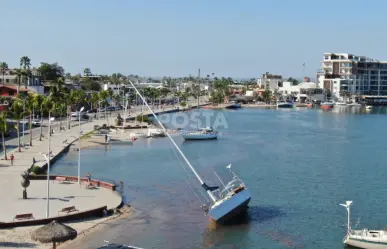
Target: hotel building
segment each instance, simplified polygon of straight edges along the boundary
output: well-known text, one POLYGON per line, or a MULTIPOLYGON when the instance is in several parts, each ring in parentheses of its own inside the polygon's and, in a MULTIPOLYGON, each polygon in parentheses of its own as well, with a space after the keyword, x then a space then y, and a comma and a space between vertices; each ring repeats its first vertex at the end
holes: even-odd
POLYGON ((361 95, 366 95, 387 96, 387 61, 383 62, 382 61, 374 60, 364 56, 357 56, 352 54, 342 53, 324 53, 324 57, 322 63, 322 69, 317 71, 317 81, 320 87, 331 92, 333 98, 343 100, 344 95, 353 97, 361 95))

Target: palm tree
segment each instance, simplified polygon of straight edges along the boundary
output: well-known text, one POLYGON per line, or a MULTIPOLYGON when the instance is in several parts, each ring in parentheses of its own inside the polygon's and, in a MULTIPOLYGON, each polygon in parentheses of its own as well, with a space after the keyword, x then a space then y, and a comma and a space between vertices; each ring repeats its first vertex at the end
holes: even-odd
POLYGON ((23 75, 23 80, 25 84, 25 89, 27 89, 28 79, 31 75, 30 66, 31 66, 31 62, 29 58, 30 57, 24 56, 20 58, 20 68, 22 69, 23 75))
POLYGON ((25 106, 26 114, 28 114, 29 118, 29 145, 32 146, 32 116, 34 109, 34 96, 30 94, 25 98, 25 106))
POLYGON ((20 141, 20 121, 25 115, 24 111, 23 110, 23 102, 19 99, 18 99, 14 101, 11 107, 11 115, 12 119, 16 120, 16 124, 15 127, 17 131, 18 137, 18 151, 21 152, 20 141))
POLYGON ((42 136, 43 114, 44 106, 43 104, 45 100, 45 96, 43 95, 38 94, 34 96, 33 105, 34 103, 34 108, 39 110, 40 112, 40 116, 41 120, 40 125, 40 133, 39 140, 41 141, 42 136))
POLYGON ((5 84, 5 73, 8 69, 8 64, 5 62, 0 62, 0 69, 2 73, 2 84, 5 84))
POLYGON ((24 74, 24 71, 21 69, 15 69, 16 74, 18 78, 18 83, 17 92, 19 95, 19 91, 21 83, 21 79, 24 74))
POLYGON ((7 160, 6 145, 5 138, 4 140, 4 135, 7 131, 8 133, 7 118, 7 114, 6 112, 2 112, 0 116, 0 131, 2 135, 2 140, 4 155, 4 159, 7 160))
POLYGON ((100 97, 98 93, 99 92, 93 92, 91 98, 93 109, 98 109, 97 104, 98 106, 98 102, 100 98, 100 97))

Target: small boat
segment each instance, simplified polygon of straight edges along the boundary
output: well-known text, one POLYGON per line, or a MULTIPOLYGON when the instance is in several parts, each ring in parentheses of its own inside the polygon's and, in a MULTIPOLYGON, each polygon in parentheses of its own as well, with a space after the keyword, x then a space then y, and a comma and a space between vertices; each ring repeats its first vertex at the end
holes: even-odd
POLYGON ((355 103, 349 103, 348 106, 358 107, 362 105, 359 103, 353 102, 355 103))
POLYGON ((277 102, 277 108, 291 108, 295 105, 294 104, 289 102, 285 102, 281 101, 282 102, 277 102))
POLYGON ((142 248, 129 245, 123 245, 111 243, 108 241, 104 241, 106 243, 103 246, 98 248, 99 249, 144 249, 142 248))
POLYGON ((205 127, 207 128, 199 128, 198 130, 194 131, 181 130, 180 133, 185 140, 200 140, 217 139, 218 133, 215 131, 210 127, 205 127))
POLYGON ((348 104, 344 102, 342 102, 338 101, 340 102, 335 102, 335 105, 340 106, 348 106, 348 104))
POLYGON ((165 132, 161 129, 151 128, 148 129, 147 137, 163 137, 165 136, 165 132))
POLYGON ((368 105, 364 107, 366 108, 364 109, 368 110, 372 110, 372 106, 368 105))
POLYGON ((226 106, 226 109, 237 109, 241 108, 241 104, 236 102, 237 101, 231 101, 229 105, 226 106))
POLYGON ((129 134, 129 138, 139 138, 148 137, 146 136, 148 135, 143 132, 134 132, 129 134))
POLYGON ((128 138, 113 138, 110 136, 108 136, 108 138, 107 142, 110 144, 133 144, 136 139, 137 138, 126 139, 128 138))
POLYGON ((354 247, 358 248, 369 249, 387 249, 387 229, 381 230, 371 230, 365 229, 357 230, 353 230, 351 226, 350 219, 350 207, 353 201, 346 201, 346 204, 339 204, 347 209, 347 232, 343 240, 344 244, 354 247))
POLYGON ((320 105, 322 109, 332 109, 334 107, 334 103, 330 101, 325 101, 327 102, 322 102, 320 105))
POLYGON ((313 104, 312 103, 308 103, 306 104, 308 108, 314 107, 313 106, 313 104))

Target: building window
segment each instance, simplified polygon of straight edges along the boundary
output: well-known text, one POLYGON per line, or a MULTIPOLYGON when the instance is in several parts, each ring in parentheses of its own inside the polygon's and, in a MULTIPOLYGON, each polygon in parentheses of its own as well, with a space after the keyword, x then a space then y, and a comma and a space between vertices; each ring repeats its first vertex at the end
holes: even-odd
POLYGON ((9 96, 13 96, 15 92, 11 90, 9 92, 9 96))
POLYGON ((6 79, 6 83, 9 83, 9 79, 6 79))

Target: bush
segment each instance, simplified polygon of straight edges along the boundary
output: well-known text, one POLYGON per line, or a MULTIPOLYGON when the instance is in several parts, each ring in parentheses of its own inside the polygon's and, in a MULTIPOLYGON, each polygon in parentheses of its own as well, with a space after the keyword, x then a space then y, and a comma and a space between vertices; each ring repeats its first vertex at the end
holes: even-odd
POLYGON ((31 170, 32 174, 39 175, 39 174, 43 174, 45 173, 43 169, 41 167, 37 166, 33 166, 31 170))
POLYGON ((140 115, 136 117, 136 119, 139 123, 140 122, 142 121, 147 123, 149 124, 153 122, 149 119, 149 117, 145 115, 143 116, 140 115))

